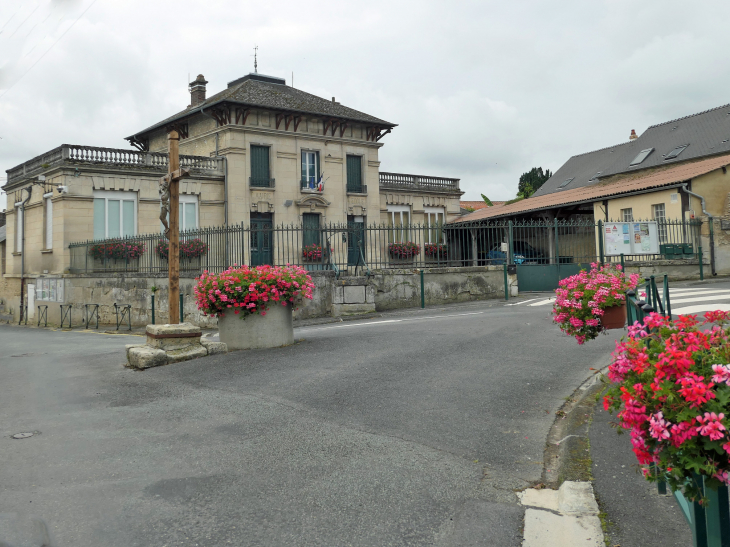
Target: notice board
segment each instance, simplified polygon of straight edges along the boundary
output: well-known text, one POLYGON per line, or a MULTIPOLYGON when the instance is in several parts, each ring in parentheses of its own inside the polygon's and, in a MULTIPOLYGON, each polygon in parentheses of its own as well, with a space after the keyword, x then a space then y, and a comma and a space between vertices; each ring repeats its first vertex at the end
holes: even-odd
POLYGON ((603 234, 604 242, 604 254, 608 256, 626 255, 659 254, 659 243, 657 221, 647 221, 645 222, 608 222, 604 224, 603 234))

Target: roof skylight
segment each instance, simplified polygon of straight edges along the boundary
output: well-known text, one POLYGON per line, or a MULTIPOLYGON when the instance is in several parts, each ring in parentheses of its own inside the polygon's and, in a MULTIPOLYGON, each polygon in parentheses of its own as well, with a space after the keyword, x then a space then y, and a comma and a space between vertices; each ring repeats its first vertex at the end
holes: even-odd
POLYGON ((557 187, 559 188, 563 188, 567 186, 573 179, 574 181, 574 177, 566 180, 557 187))
POLYGON ((639 164, 643 162, 654 149, 655 148, 648 148, 650 149, 645 149, 639 152, 639 154, 631 161, 630 166, 638 165, 639 164))
POLYGON ((680 155, 682 151, 688 147, 688 143, 684 145, 680 145, 674 149, 663 158, 666 160, 675 158, 680 155))

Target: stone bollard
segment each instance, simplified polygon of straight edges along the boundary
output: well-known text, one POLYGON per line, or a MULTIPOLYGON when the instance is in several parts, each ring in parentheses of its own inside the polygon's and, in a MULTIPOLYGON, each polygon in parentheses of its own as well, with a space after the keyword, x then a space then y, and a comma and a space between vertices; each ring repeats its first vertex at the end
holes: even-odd
POLYGON ((147 337, 147 343, 142 345, 126 345, 128 367, 138 369, 144 369, 221 353, 227 353, 227 347, 225 343, 201 340, 201 328, 188 323, 177 324, 147 325, 146 329, 147 337))

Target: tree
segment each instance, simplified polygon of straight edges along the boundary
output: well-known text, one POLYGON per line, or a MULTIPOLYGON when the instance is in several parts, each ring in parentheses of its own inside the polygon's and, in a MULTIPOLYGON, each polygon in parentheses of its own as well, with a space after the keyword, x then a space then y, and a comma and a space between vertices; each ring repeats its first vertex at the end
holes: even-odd
POLYGON ((481 196, 483 199, 486 205, 489 207, 493 206, 493 204, 489 198, 483 194, 481 194, 481 196))
POLYGON ((525 173, 520 176, 518 188, 518 197, 526 198, 530 196, 548 180, 552 175, 551 171, 547 169, 543 172, 542 167, 536 167, 525 173))

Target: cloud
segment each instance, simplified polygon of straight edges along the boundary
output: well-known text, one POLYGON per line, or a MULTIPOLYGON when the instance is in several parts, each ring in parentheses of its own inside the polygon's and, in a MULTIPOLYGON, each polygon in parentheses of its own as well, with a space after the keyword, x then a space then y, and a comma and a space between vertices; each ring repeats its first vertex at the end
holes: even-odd
POLYGON ((558 3, 535 0, 508 3, 495 1, 415 2, 309 2, 306 7, 293 0, 265 4, 230 0, 160 2, 42 1, 38 3, 0 3, 0 96, 0 162, 0 173, 63 143, 128 148, 123 138, 184 108, 188 104, 187 79, 203 72, 213 93, 253 69, 253 45, 259 45, 259 72, 290 78, 293 71, 297 87, 399 124, 382 142, 382 169, 461 178, 466 199, 477 199, 482 192, 494 200, 514 197, 520 174, 536 166, 556 170, 572 155, 626 141, 632 127, 641 133, 647 126, 730 102, 722 38, 730 3, 710 0, 689 8, 675 0, 591 2, 568 0, 558 3))

